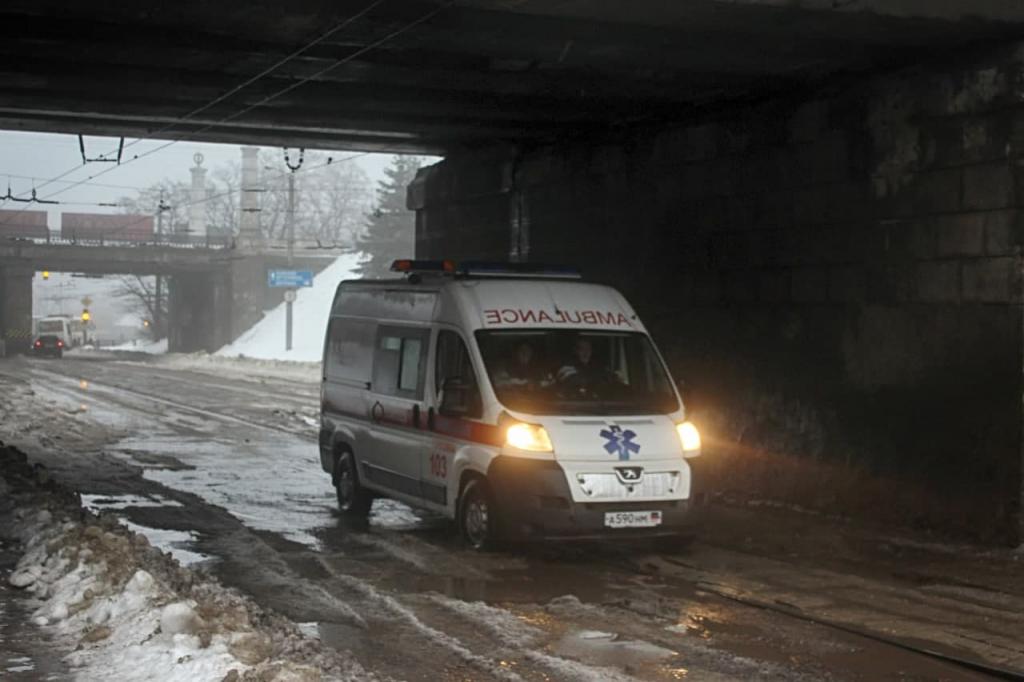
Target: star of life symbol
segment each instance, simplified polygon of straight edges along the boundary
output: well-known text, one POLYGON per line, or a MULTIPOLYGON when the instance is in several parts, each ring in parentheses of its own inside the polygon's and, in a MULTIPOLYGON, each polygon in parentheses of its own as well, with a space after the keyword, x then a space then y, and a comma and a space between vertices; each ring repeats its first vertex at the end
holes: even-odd
POLYGON ((633 431, 628 429, 624 431, 618 425, 614 425, 600 431, 600 436, 606 439, 604 449, 610 454, 618 454, 619 461, 629 461, 631 453, 638 453, 640 450, 640 445, 632 441, 638 435, 633 431))

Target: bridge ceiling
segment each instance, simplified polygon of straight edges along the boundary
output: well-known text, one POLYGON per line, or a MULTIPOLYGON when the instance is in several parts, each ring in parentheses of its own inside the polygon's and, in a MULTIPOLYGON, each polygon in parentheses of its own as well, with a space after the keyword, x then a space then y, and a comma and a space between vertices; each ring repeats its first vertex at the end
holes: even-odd
POLYGON ((139 0, 132 2, 4 0, 0 5, 0 128, 11 129, 392 151, 444 152, 495 140, 524 140, 605 133, 609 128, 688 118, 703 108, 815 85, 830 77, 892 67, 943 56, 960 47, 1019 38, 1024 28, 1024 3, 1000 0, 457 0, 453 2, 342 0, 139 0), (335 27, 330 36, 236 92, 231 92, 335 27))

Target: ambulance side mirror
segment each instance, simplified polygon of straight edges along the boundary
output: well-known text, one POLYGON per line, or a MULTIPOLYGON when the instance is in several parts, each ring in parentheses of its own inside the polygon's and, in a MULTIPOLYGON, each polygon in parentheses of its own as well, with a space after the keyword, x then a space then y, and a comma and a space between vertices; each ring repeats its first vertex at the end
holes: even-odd
POLYGON ((461 376, 447 377, 442 384, 442 392, 439 413, 446 416, 461 417, 481 417, 482 409, 479 393, 475 386, 471 385, 461 376))

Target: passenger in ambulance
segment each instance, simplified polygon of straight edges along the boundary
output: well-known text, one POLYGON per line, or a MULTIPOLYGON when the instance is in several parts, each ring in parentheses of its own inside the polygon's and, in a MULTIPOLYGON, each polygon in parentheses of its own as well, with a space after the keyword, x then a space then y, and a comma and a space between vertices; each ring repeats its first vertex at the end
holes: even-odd
POLYGON ((521 342, 516 346, 514 354, 495 375, 495 383, 498 387, 522 390, 532 390, 550 383, 549 377, 540 365, 535 360, 535 353, 532 345, 527 342, 521 342))
POLYGON ((572 349, 572 358, 557 371, 556 376, 557 382, 562 386, 581 393, 586 393, 601 389, 613 384, 621 383, 620 379, 594 359, 593 343, 585 336, 576 336, 572 349))

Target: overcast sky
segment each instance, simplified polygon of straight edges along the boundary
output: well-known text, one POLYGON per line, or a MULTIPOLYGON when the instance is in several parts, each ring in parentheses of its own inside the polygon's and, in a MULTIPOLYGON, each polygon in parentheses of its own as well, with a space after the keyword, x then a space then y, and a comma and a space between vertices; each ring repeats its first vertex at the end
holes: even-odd
MULTIPOLYGON (((120 166, 107 163, 92 163, 83 165, 77 136, 60 134, 0 132, 0 194, 5 195, 9 175, 12 194, 27 196, 35 184, 38 197, 62 201, 62 206, 48 206, 50 229, 59 229, 59 212, 119 212, 117 208, 91 206, 82 204, 109 203, 164 179, 190 182, 189 168, 194 165, 193 156, 200 151, 204 157, 204 167, 215 168, 229 162, 241 162, 240 145, 177 142, 159 151, 143 156, 156 148, 167 144, 166 140, 144 140, 128 146, 134 139, 128 137, 120 166), (44 184, 68 171, 73 171, 56 182, 44 184), (78 180, 86 180, 90 183, 72 187, 78 180), (142 158, 132 160, 137 155, 142 158)), ((369 176, 374 187, 392 156, 385 154, 370 154, 347 162, 359 164, 369 176)), ((89 158, 117 151, 118 138, 85 137, 86 153, 89 158)), ((0 209, 42 208, 27 203, 0 202, 0 209)), ((328 153, 335 158, 342 158, 352 154, 335 150, 328 153)))

